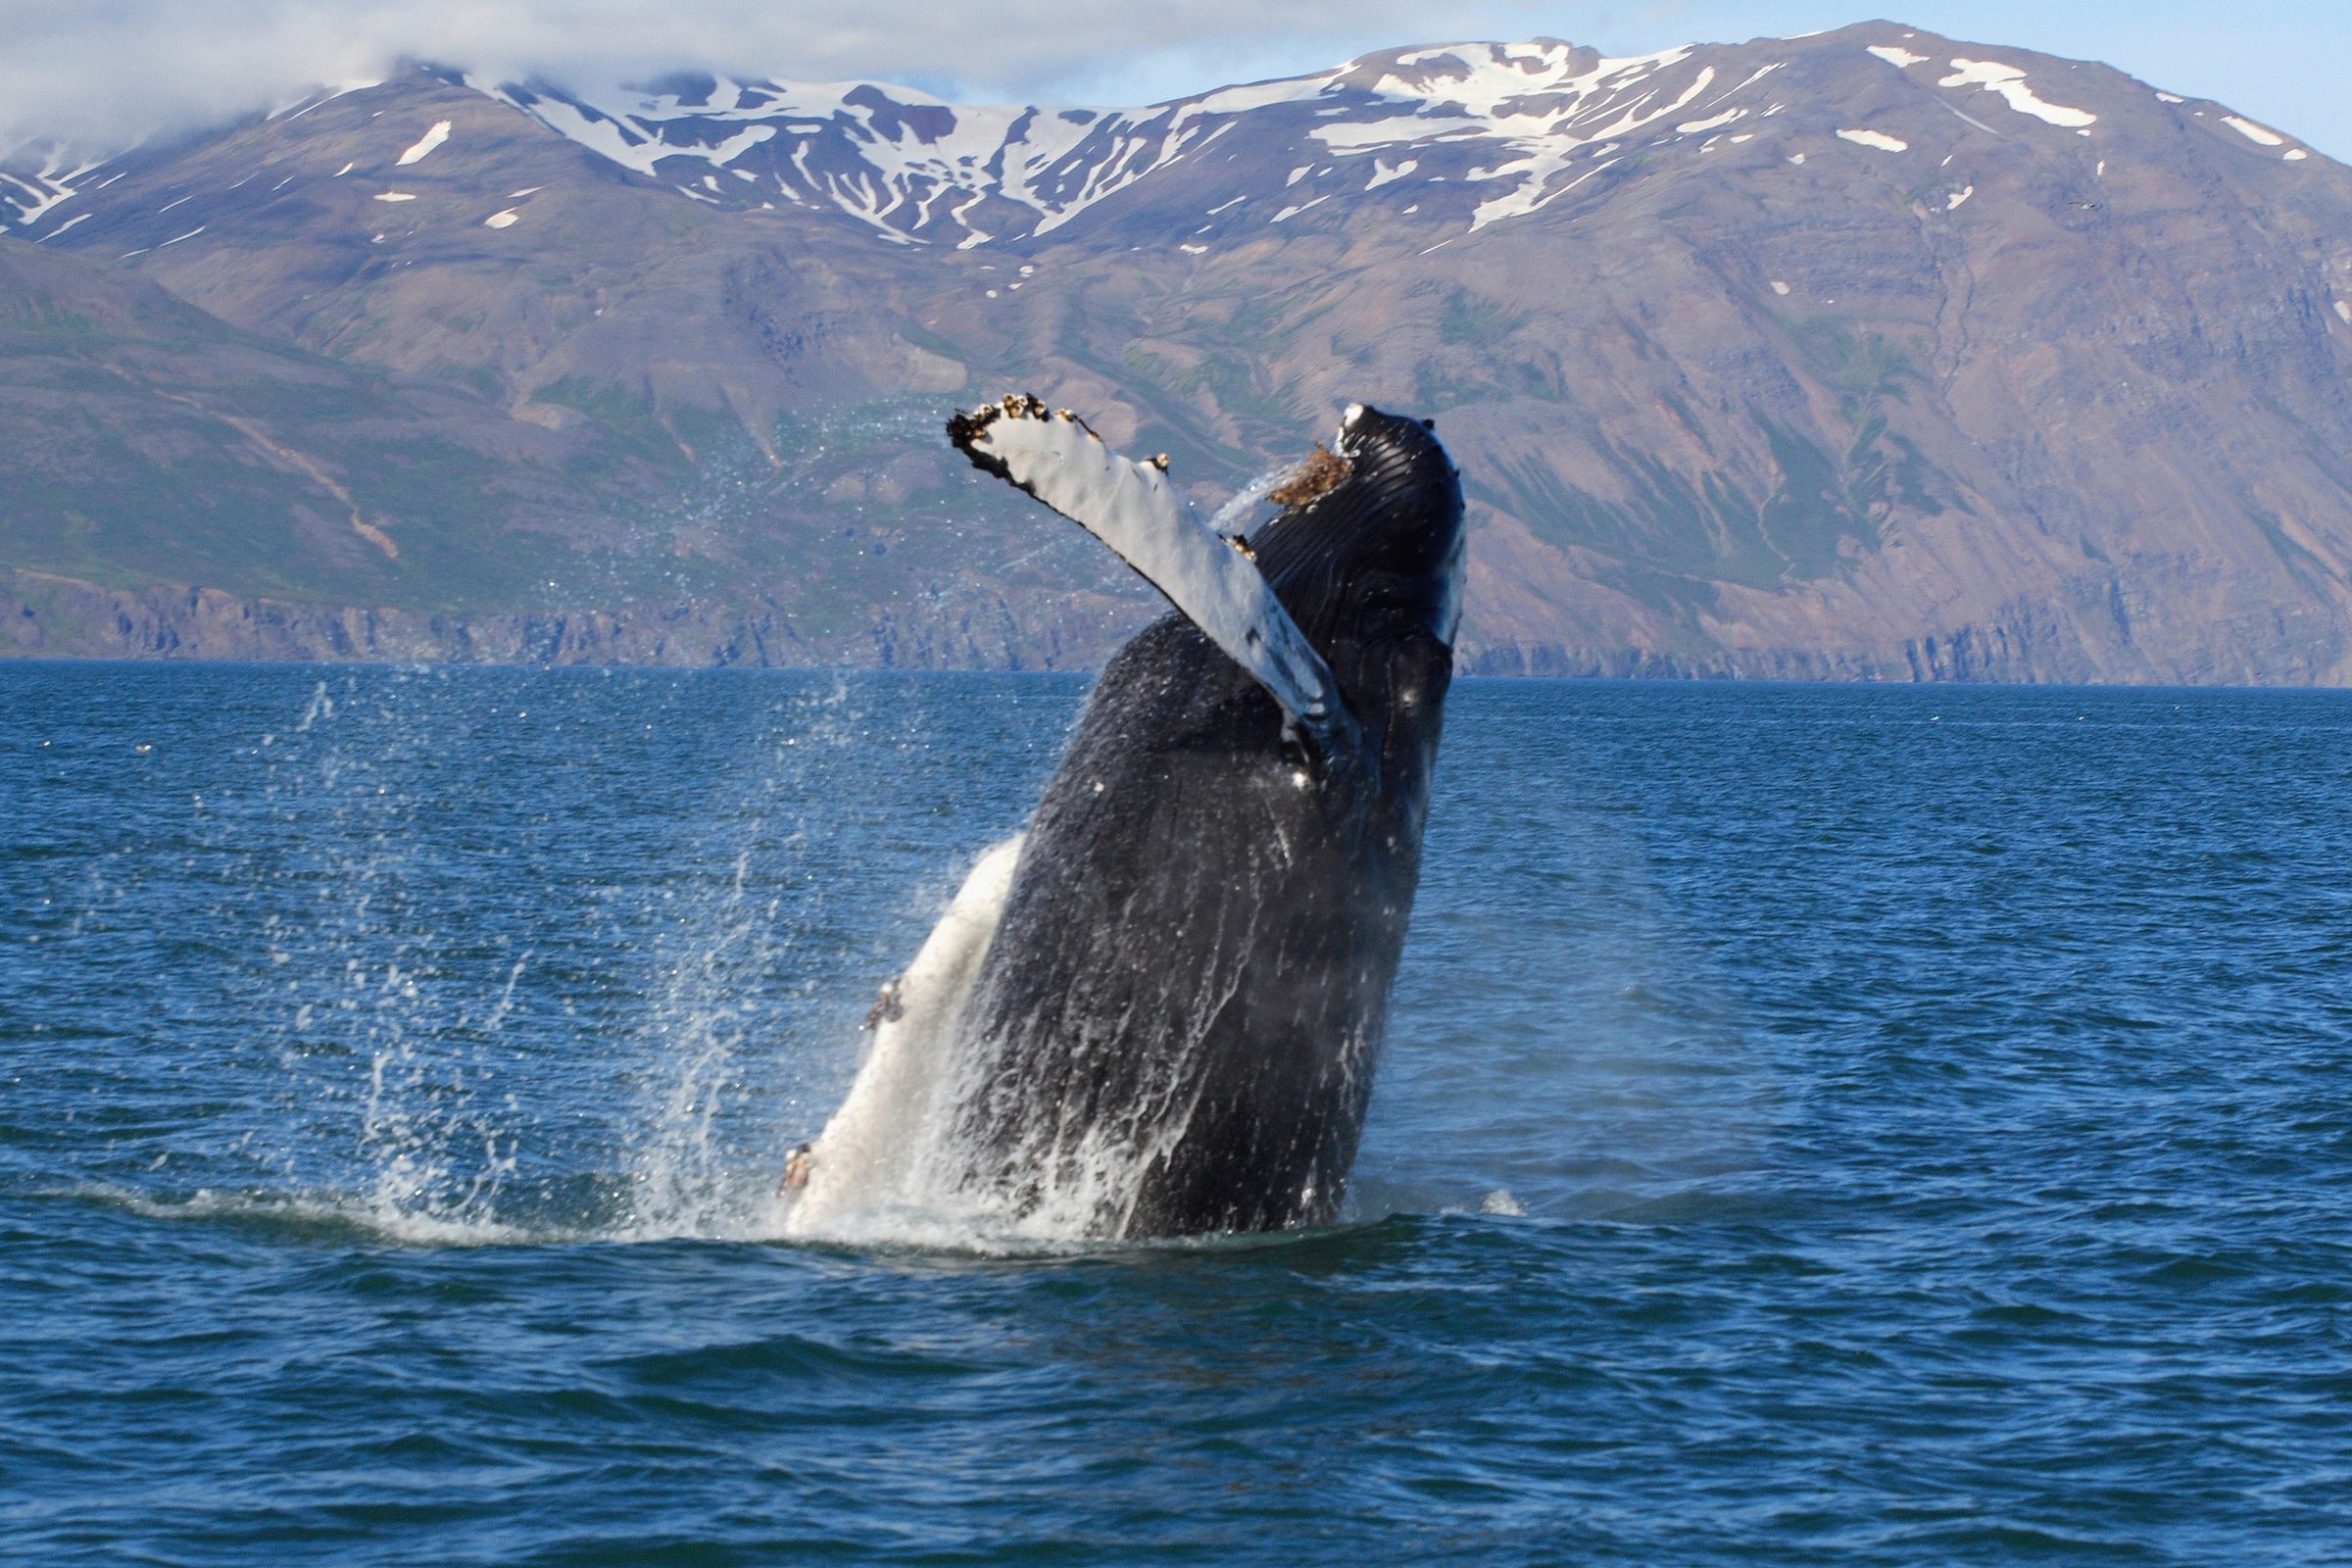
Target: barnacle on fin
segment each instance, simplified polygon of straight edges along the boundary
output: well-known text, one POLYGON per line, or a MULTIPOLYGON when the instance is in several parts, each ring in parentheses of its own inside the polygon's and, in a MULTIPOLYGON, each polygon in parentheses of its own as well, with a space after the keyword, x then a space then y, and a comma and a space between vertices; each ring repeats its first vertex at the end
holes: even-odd
MULTIPOLYGON (((976 445, 987 429, 1001 418, 1029 418, 1044 419, 1050 416, 1047 405, 1033 394, 1011 393, 995 403, 984 403, 970 411, 956 411, 947 422, 947 433, 952 445, 965 454, 975 466, 1000 478, 1009 478, 1008 471, 1003 460, 989 456, 976 445)), ((1064 416, 1083 425, 1065 411, 1064 416)))
POLYGON ((1311 504, 1338 486, 1349 472, 1348 463, 1318 442, 1311 453, 1284 482, 1266 493, 1268 500, 1285 507, 1303 507, 1311 504))
POLYGON ((859 1027, 864 1030, 872 1030, 887 1022, 895 1022, 904 1016, 905 1010, 901 993, 901 978, 892 979, 881 987, 876 1002, 859 1027))

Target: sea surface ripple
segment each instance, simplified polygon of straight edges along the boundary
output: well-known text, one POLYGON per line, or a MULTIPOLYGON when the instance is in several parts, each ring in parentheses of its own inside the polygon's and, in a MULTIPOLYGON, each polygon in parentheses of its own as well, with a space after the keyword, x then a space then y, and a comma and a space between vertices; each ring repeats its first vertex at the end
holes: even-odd
POLYGON ((1420 899, 1348 1224, 1281 1238, 1021 1251, 929 1236, 812 1248, 774 1239, 781 1154, 820 1126, 857 1066, 859 1019, 982 849, 1019 827, 1085 691, 1072 677, 153 665, 0 665, 0 1536, 10 1562, 193 1564, 2352 1562, 2352 697, 2321 693, 1463 682, 1452 699, 1420 899))

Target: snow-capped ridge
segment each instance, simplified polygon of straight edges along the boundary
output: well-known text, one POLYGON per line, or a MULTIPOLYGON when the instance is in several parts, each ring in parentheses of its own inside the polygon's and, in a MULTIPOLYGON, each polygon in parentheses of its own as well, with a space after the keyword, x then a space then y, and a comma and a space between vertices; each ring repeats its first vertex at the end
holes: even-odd
MULTIPOLYGON (((1144 108, 951 105, 912 88, 870 82, 803 83, 709 76, 594 98, 546 86, 466 81, 604 157, 707 203, 716 197, 664 166, 676 158, 734 171, 767 194, 850 214, 895 241, 971 248, 1004 236, 1042 236, 1216 139, 1245 118, 1272 114, 1313 118, 1299 150, 1312 158, 1377 153, 1368 190, 1421 166, 1396 151, 1440 143, 1494 143, 1494 153, 1456 177, 1502 184, 1471 217, 1470 228, 1533 212, 1585 181, 1592 170, 1567 171, 1572 156, 1690 113, 1718 81, 1712 65, 1683 71, 1699 45, 1615 59, 1556 39, 1513 43, 1456 43, 1371 55, 1305 76, 1236 85, 1144 108)), ((1705 104, 1710 128, 1751 112, 1748 105, 1716 106, 1778 69, 1770 65, 1705 104)), ((1316 204, 1317 196, 1260 221, 1278 222, 1316 204)))
MULTIPOLYGON (((1877 24, 1813 42, 1687 45, 1620 59, 1553 38, 1443 43, 1373 52, 1301 76, 1229 85, 1146 107, 952 104, 912 87, 861 80, 807 82, 696 73, 597 91, 497 80, 418 65, 411 73, 495 100, 679 199, 715 211, 845 215, 887 243, 959 250, 1038 239, 1095 215, 1096 224, 1156 213, 1194 255, 1256 234, 1272 239, 1327 232, 1352 203, 1328 199, 1343 189, 1462 235, 1548 209, 1575 215, 1628 181, 1654 177, 1666 158, 1714 154, 1722 166, 1796 168, 1849 144, 1886 153, 1943 146, 1953 124, 1931 130, 1904 104, 1996 137, 2040 134, 1980 98, 1989 92, 2016 114, 2087 136, 2102 115, 2056 98, 2084 95, 2127 126, 2112 80, 2024 56, 2028 65, 1970 57, 1984 51, 1912 31, 1893 44, 1877 24), (1097 210, 1143 185, 1110 219, 1097 210)), ((379 122, 366 148, 334 147, 335 177, 432 162, 418 191, 375 186, 368 194, 427 224, 440 220, 430 203, 496 141, 469 135, 445 95, 427 113, 379 122)), ((33 240, 57 238, 74 198, 112 211, 104 187, 151 155, 89 161, 35 142, 0 162, 0 222, 33 240)), ((317 88, 274 109, 262 124, 305 136, 327 122, 303 118, 373 83, 351 81, 317 88)), ((2283 161, 2302 165, 2311 155, 2277 131, 2209 104, 2190 111, 2283 161)), ((211 191, 166 188, 191 222, 254 174, 211 191)), ((58 247, 70 250, 133 221, 124 212, 58 247)), ((168 240, 162 225, 131 230, 145 248, 168 240)), ((291 167, 270 194, 308 174, 291 167)))

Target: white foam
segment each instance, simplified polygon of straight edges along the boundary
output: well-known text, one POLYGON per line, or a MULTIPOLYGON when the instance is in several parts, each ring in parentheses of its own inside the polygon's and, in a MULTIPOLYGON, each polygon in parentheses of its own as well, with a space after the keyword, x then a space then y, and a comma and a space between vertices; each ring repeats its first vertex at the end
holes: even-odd
POLYGON ((1999 62, 1952 59, 1953 74, 1938 80, 1938 87, 1974 85, 2001 96, 2012 109, 2063 127, 2086 126, 2096 122, 2096 114, 2045 102, 2034 95, 2027 85, 2025 71, 1999 62))
POLYGON ((400 168, 418 163, 447 140, 453 123, 447 120, 436 122, 415 143, 401 153, 396 162, 400 168))
POLYGON ((2237 116, 2225 116, 2223 122, 2259 145, 2268 147, 2284 145, 2284 138, 2268 128, 2237 116))
POLYGON ((226 1192, 199 1189, 181 1200, 164 1199, 104 1185, 89 1191, 90 1195, 143 1217, 167 1220, 263 1220, 309 1228, 350 1227, 395 1243, 427 1247, 490 1246, 584 1240, 588 1233, 556 1230, 536 1231, 501 1223, 478 1211, 444 1214, 403 1208, 379 1192, 365 1195, 327 1192, 292 1194, 264 1191, 226 1192))
POLYGON ((1897 46, 1868 46, 1866 52, 1901 69, 1926 62, 1930 57, 1912 53, 1897 46))
POLYGON ((1890 153, 1899 153, 1908 150, 1908 142, 1872 129, 1848 129, 1840 128, 1835 132, 1838 138, 1863 146, 1890 153))

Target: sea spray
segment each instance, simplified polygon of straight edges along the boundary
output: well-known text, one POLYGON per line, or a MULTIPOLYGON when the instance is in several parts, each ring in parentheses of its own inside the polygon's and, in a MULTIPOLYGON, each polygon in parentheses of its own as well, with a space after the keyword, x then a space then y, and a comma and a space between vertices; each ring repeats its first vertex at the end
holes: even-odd
POLYGON ((758 980, 777 967, 790 946, 790 934, 776 931, 781 899, 747 895, 748 852, 739 856, 726 893, 718 906, 675 944, 647 1036, 656 1051, 655 1084, 666 1073, 669 1087, 635 1152, 631 1211, 624 1231, 638 1237, 757 1234, 769 1228, 764 1163, 747 1173, 747 1156, 767 1152, 727 1141, 741 1132, 729 1114, 732 1102, 754 1092, 744 1078, 744 1054, 759 1033, 758 980))
POLYGON ((243 1087, 191 1136, 97 1179, 156 1213, 250 1214, 266 1224, 431 1246, 777 1234, 783 1217, 775 1187, 786 1152, 816 1134, 852 1081, 874 985, 902 967, 956 889, 953 877, 1019 820, 1045 754, 1056 746, 1070 682, 989 687, 979 695, 824 675, 378 668, 221 681, 220 740, 197 764, 167 739, 155 755, 191 771, 178 807, 144 794, 138 817, 89 824, 96 850, 39 939, 111 954, 127 990, 158 974, 183 977, 148 1002, 171 1051, 237 1063, 243 1087), (200 920, 151 914, 164 865, 205 900, 200 920), (984 742, 1014 764, 980 771, 951 762, 984 742))
POLYGON ((792 973, 802 934, 824 921, 829 879, 808 866, 809 815, 844 748, 873 744, 871 723, 841 682, 695 718, 699 791, 662 812, 598 800, 607 822, 623 821, 655 875, 564 853, 580 822, 530 808, 533 770, 584 766, 673 726, 688 679, 649 680, 637 718, 565 737, 550 712, 585 676, 542 684, 493 678, 476 694, 438 671, 316 682, 307 703, 260 737, 258 808, 241 823, 235 897, 256 923, 256 1033, 281 1064, 283 1110, 256 1147, 276 1168, 258 1203, 333 1213, 396 1239, 437 1243, 564 1237, 743 1236, 772 1233, 774 1171, 806 1086, 775 1059, 807 1060, 788 1022, 811 982, 792 973), (456 928, 429 890, 456 866, 427 826, 442 813, 429 782, 438 769, 494 765, 513 770, 516 806, 469 827, 467 858, 507 866, 504 898, 456 928), (568 1158, 551 1160, 544 1078, 555 1064, 588 1108, 564 1115, 568 1158), (510 750, 536 707, 554 745, 520 759, 510 750), (279 839, 265 856, 249 840, 256 815, 279 839), (581 936, 604 956, 579 961, 581 936))
POLYGON ((267 980, 260 1033, 273 1044, 287 1076, 289 1119, 276 1135, 296 1201, 409 1241, 496 1240, 512 1236, 510 1192, 539 1119, 506 1084, 517 1054, 506 1036, 532 955, 510 934, 453 933, 427 889, 439 871, 419 826, 433 806, 416 790, 417 764, 453 743, 437 681, 414 675, 373 683, 364 701, 357 676, 343 676, 341 700, 321 679, 293 724, 260 738, 262 818, 303 826, 270 857, 248 854, 237 882, 241 901, 260 917, 267 980))

